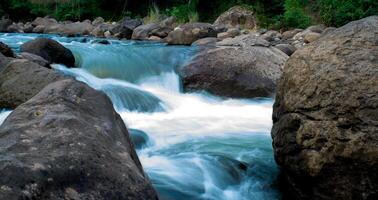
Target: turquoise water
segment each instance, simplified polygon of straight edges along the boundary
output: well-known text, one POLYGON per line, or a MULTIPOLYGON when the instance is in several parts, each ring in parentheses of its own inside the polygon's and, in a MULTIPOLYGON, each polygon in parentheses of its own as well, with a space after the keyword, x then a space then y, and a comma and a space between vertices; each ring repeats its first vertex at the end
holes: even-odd
MULTIPOLYGON (((56 69, 73 76, 94 88, 105 92, 111 99, 115 108, 119 112, 128 128, 132 130, 131 134, 138 147, 137 152, 146 172, 157 190, 161 199, 171 200, 200 199, 219 200, 223 199, 248 200, 275 200, 281 198, 274 182, 278 174, 278 169, 274 161, 270 136, 272 105, 273 99, 224 99, 210 95, 204 92, 192 93, 182 93, 181 81, 176 71, 192 58, 197 51, 196 47, 167 46, 159 43, 111 40, 111 45, 94 44, 94 38, 67 38, 50 35, 43 35, 59 41, 73 52, 80 68, 74 69, 68 69, 61 65, 53 65, 56 69)), ((17 52, 22 43, 42 35, 10 34, 0 34, 0 41, 10 45, 17 52)), ((0 124, 9 112, 0 113, 0 124)))

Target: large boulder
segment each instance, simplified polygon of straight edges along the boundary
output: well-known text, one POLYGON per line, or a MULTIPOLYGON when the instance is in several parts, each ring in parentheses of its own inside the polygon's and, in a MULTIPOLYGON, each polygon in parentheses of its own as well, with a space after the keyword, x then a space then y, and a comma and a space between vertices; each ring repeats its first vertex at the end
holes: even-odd
POLYGON ((377 199, 378 195, 378 71, 378 15, 350 23, 336 30, 324 35, 316 41, 295 52, 285 66, 283 75, 278 87, 273 117, 274 125, 272 130, 273 144, 276 161, 281 166, 283 186, 287 199, 327 199, 362 200, 377 199))
POLYGON ((75 65, 75 60, 74 56, 71 51, 59 43, 51 39, 47 38, 39 38, 32 40, 25 43, 21 46, 21 52, 26 52, 38 55, 45 59, 51 63, 57 63, 66 65, 68 67, 74 67, 75 65))
POLYGON ((131 39, 134 29, 143 24, 143 22, 139 19, 132 19, 128 17, 125 18, 119 22, 120 23, 109 31, 114 35, 119 38, 122 38, 131 39))
POLYGON ((253 12, 249 9, 240 6, 236 6, 231 8, 227 11, 219 16, 214 23, 214 26, 224 26, 228 28, 237 28, 250 29, 254 29, 256 26, 256 19, 253 12))
POLYGON ((152 34, 150 33, 155 30, 161 28, 161 26, 159 24, 155 23, 149 23, 151 24, 142 25, 137 27, 133 30, 132 37, 133 40, 145 40, 149 38, 152 34))
POLYGON ((0 147, 1 151, 0 168, 0 199, 14 200, 23 199, 64 200, 94 199, 98 200, 119 199, 140 200, 157 199, 157 195, 148 179, 144 173, 127 130, 120 116, 116 113, 110 100, 104 93, 95 90, 83 83, 73 80, 63 80, 51 84, 27 102, 16 108, 8 117, 0 127, 0 147))
MULTIPOLYGON (((61 25, 53 18, 51 18, 47 16, 48 17, 41 18, 43 17, 37 17, 31 24, 32 27, 34 27, 32 30, 32 32, 37 33, 48 33, 51 31, 45 31, 45 29, 49 30, 54 29, 58 26, 61 25)), ((31 28, 30 26, 29 29, 31 28)), ((28 31, 29 33, 29 30, 28 31)))
POLYGON ((187 23, 176 28, 171 32, 168 35, 165 39, 165 40, 168 44, 177 45, 190 45, 197 40, 202 38, 211 37, 217 37, 217 33, 218 33, 215 28, 215 27, 210 24, 206 23, 187 23))
POLYGON ((11 48, 2 42, 0 42, 0 53, 7 57, 15 57, 15 55, 11 48))
POLYGON ((55 71, 44 67, 30 61, 22 59, 14 59, 12 60, 8 60, 6 64, 2 68, 0 75, 0 108, 6 108, 13 109, 25 102, 31 98, 35 95, 47 85, 51 83, 64 78, 64 77, 55 71))
POLYGON ((180 73, 183 78, 184 89, 188 91, 205 90, 213 94, 228 97, 242 98, 263 97, 271 97, 275 91, 276 82, 281 76, 284 64, 288 56, 276 48, 269 46, 269 42, 263 40, 253 35, 244 35, 233 38, 229 38, 217 43, 217 47, 213 48, 206 48, 199 53, 191 62, 182 69, 180 73))

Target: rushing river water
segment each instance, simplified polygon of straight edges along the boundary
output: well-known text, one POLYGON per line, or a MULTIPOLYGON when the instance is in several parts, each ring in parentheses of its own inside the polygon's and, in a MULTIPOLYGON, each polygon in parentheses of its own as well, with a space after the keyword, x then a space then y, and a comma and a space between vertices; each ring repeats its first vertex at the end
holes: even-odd
MULTIPOLYGON (((202 199, 219 200, 223 199, 248 200, 272 200, 279 199, 279 193, 275 185, 278 169, 273 158, 270 135, 272 106, 273 99, 258 99, 246 100, 224 99, 204 93, 183 93, 180 79, 176 72, 178 68, 183 66, 198 50, 194 47, 166 46, 158 43, 110 40, 110 45, 97 44, 93 38, 69 38, 44 35, 59 41, 73 52, 76 59, 76 64, 81 68, 69 69, 60 65, 53 65, 56 69, 73 76, 94 88, 104 92, 112 99, 115 109, 119 112, 130 131, 138 148, 137 152, 146 172, 152 181, 162 200, 191 200, 202 199)), ((36 35, 16 34, 0 34, 0 40, 19 52, 20 44, 40 36, 36 35)), ((11 111, 2 111, 0 115, 0 124, 10 112, 11 111)))

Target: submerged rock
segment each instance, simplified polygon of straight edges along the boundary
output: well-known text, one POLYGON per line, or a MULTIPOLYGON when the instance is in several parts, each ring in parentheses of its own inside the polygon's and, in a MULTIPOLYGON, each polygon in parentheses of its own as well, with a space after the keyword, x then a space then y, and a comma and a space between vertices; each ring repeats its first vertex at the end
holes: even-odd
POLYGON ((278 88, 273 116, 274 124, 272 131, 273 143, 276 161, 281 167, 282 172, 283 188, 288 199, 343 199, 347 200, 366 199, 376 199, 378 195, 378 74, 378 17, 375 16, 352 22, 323 36, 295 53, 288 61, 278 88))
POLYGON ((55 200, 78 199, 94 199, 98 200, 119 199, 141 200, 150 199, 157 199, 157 195, 143 170, 129 137, 128 132, 121 118, 114 110, 111 102, 106 95, 89 87, 85 84, 74 80, 63 80, 51 84, 27 102, 15 109, 0 127, 0 148, 2 152, 0 162, 0 183, 1 187, 0 194, 0 199, 36 199, 55 200))
POLYGON ((55 71, 44 67, 37 64, 33 62, 22 59, 11 59, 13 60, 8 60, 8 62, 1 71, 0 76, 0 108, 8 108, 13 109, 25 102, 31 98, 35 95, 47 85, 51 83, 64 78, 63 76, 59 74, 55 71))
POLYGON ((26 52, 38 55, 45 59, 51 63, 55 63, 67 65, 65 66, 69 67, 74 67, 75 65, 75 60, 74 56, 70 50, 66 48, 58 42, 48 38, 38 38, 25 43, 21 46, 21 52, 26 52))
POLYGON ((180 74, 183 78, 184 89, 188 91, 205 90, 213 94, 228 97, 242 98, 263 97, 268 97, 273 95, 275 91, 276 82, 281 76, 284 64, 288 56, 274 47, 270 47, 268 42, 252 35, 248 35, 227 39, 217 43, 217 47, 213 48, 206 48, 200 53, 187 65, 181 69, 180 74))
POLYGON ((141 149, 147 147, 149 142, 149 138, 147 134, 145 132, 135 129, 129 129, 130 137, 136 149, 141 149))

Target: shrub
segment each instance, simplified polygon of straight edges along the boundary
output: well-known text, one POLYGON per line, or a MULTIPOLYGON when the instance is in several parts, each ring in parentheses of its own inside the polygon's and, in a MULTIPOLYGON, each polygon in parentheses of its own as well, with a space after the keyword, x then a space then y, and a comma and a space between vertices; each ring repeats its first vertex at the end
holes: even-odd
POLYGON ((306 13, 304 8, 307 2, 306 0, 285 0, 285 4, 284 5, 285 9, 284 18, 284 25, 289 28, 305 28, 311 25, 312 21, 311 17, 307 14, 306 13))
POLYGON ((372 15, 378 15, 378 0, 319 0, 318 5, 320 10, 320 14, 322 22, 329 26, 341 26, 351 21, 363 18, 372 15))

